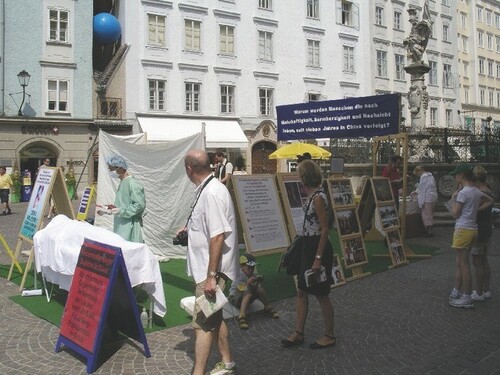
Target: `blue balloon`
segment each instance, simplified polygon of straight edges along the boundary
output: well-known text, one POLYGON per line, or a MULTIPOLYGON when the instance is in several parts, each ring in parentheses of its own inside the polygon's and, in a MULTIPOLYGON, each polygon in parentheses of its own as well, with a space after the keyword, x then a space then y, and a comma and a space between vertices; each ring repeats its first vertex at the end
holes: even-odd
POLYGON ((100 13, 94 16, 93 23, 93 28, 94 36, 99 43, 104 44, 109 44, 113 43, 118 40, 121 34, 121 28, 119 22, 116 17, 108 13, 100 13))

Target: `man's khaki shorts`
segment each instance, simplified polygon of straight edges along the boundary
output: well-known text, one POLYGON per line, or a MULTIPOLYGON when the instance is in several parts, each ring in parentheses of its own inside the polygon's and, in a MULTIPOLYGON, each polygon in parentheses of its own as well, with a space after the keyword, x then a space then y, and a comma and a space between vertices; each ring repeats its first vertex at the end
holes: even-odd
MULTIPOLYGON (((207 319, 204 314, 201 310, 199 306, 195 303, 194 310, 194 314, 192 322, 193 329, 200 329, 206 332, 211 331, 219 327, 223 319, 223 314, 221 309, 209 317, 207 319)), ((196 284, 195 293, 195 299, 204 294, 204 290, 206 283, 205 279, 202 283, 196 284)), ((217 284, 221 290, 224 290, 225 280, 218 277, 217 284)))

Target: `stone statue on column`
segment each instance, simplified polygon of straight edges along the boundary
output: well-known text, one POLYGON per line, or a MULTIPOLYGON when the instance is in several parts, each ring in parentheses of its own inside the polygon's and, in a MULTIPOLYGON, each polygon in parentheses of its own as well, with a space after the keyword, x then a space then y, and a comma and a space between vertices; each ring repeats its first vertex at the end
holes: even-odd
POLYGON ((405 71, 411 75, 411 85, 407 96, 411 117, 411 132, 422 131, 425 127, 426 113, 428 101, 428 95, 424 81, 424 75, 429 72, 430 68, 422 59, 424 53, 426 49, 429 38, 432 32, 432 24, 429 9, 428 0, 425 0, 422 19, 419 21, 417 15, 417 9, 411 7, 408 9, 409 21, 412 25, 409 37, 404 40, 403 43, 407 50, 408 65, 404 67, 405 71))

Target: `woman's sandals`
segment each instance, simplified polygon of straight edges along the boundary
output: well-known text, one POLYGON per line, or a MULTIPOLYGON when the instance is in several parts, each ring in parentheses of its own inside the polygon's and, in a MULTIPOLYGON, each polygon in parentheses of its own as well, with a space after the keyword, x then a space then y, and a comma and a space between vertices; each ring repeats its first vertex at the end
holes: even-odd
POLYGON ((336 338, 334 336, 328 335, 325 334, 324 336, 332 340, 332 341, 326 344, 317 343, 319 342, 317 341, 316 341, 310 344, 309 347, 312 349, 322 349, 334 346, 336 342, 336 338))
POLYGON ((288 348, 299 346, 303 344, 304 342, 304 335, 302 332, 296 331, 294 332, 295 338, 294 340, 286 339, 281 339, 281 343, 283 347, 288 348))

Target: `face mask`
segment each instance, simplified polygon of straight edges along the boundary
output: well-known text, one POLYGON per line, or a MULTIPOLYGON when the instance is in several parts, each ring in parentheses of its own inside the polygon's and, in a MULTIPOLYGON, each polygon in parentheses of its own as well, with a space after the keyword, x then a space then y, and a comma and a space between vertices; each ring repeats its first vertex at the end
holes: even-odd
POLYGON ((113 178, 119 178, 119 176, 117 172, 115 171, 117 170, 111 170, 113 171, 109 171, 109 175, 113 178))

